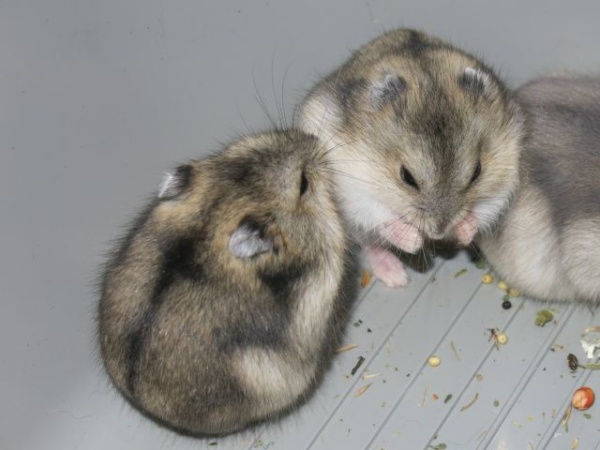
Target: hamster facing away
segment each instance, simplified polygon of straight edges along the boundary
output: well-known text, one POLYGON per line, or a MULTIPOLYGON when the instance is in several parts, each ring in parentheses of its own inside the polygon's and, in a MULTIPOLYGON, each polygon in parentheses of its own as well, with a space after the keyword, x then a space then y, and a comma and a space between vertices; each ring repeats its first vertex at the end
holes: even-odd
POLYGON ((507 282, 528 295, 539 299, 584 302, 598 307, 600 302, 600 78, 568 76, 538 78, 517 90, 517 100, 525 113, 526 133, 521 154, 520 173, 520 186, 514 202, 493 232, 481 235, 477 240, 487 259, 507 282))
POLYGON ((343 65, 320 82, 308 96, 300 110, 300 127, 319 137, 328 149, 327 157, 341 196, 343 207, 359 236, 368 235, 365 252, 376 276, 389 286, 403 286, 409 281, 401 263, 383 242, 412 253, 420 249, 424 237, 438 239, 449 234, 455 235, 461 244, 469 244, 479 229, 485 229, 495 222, 514 194, 518 181, 519 145, 522 133, 521 114, 510 93, 489 67, 473 57, 440 40, 413 30, 399 29, 384 34, 362 47, 343 65))
POLYGON ((116 387, 132 404, 157 421, 178 431, 196 435, 217 435, 232 432, 284 413, 302 401, 311 392, 328 363, 344 309, 343 281, 349 266, 349 248, 331 183, 324 175, 320 160, 322 156, 317 139, 295 130, 260 134, 237 141, 220 154, 179 166, 162 184, 158 196, 139 217, 107 263, 99 307, 99 338, 105 366, 116 387))

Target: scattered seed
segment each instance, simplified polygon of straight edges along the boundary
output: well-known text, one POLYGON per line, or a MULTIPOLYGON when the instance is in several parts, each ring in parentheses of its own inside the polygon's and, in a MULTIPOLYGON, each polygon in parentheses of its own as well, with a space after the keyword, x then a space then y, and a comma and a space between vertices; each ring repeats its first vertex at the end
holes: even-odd
POLYGON ((444 443, 439 443, 441 444, 433 445, 429 445, 428 448, 434 450, 445 450, 447 449, 447 445, 444 443))
POLYGON ((359 356, 356 365, 352 368, 351 373, 351 375, 355 375, 355 374, 361 366, 364 363, 365 359, 363 356, 359 356))
POLYGON ((371 374, 366 374, 362 376, 363 380, 366 380, 374 378, 383 375, 380 373, 375 373, 371 374))
POLYGON ((594 391, 590 388, 585 386, 576 390, 573 395, 572 400, 572 406, 579 410, 586 410, 590 408, 593 404, 595 400, 595 396, 594 391))
POLYGON ((517 298, 521 296, 521 294, 519 290, 512 288, 511 287, 508 291, 508 294, 510 297, 517 298))
POLYGON ((508 336, 504 333, 496 333, 495 337, 497 342, 502 345, 505 345, 508 341, 508 336))
POLYGON ((464 268, 455 273, 454 278, 457 278, 467 273, 468 271, 468 269, 464 268))
POLYGON ((579 445, 579 441, 578 438, 574 438, 572 441, 571 448, 571 450, 575 450, 577 449, 579 445))
POLYGON ((445 398, 444 400, 444 404, 447 404, 452 398, 452 394, 448 394, 445 398))
POLYGON ((554 319, 554 315, 550 310, 546 309, 541 309, 543 310, 539 310, 536 314, 535 321, 534 320, 535 325, 542 327, 546 325, 546 324, 554 319))
POLYGON ((461 412, 468 409, 469 408, 477 401, 479 397, 479 393, 476 393, 474 397, 471 401, 464 405, 460 408, 460 412, 461 412))
POLYGON ((512 306, 512 304, 510 300, 504 300, 502 304, 502 308, 506 310, 510 309, 512 306))
POLYGON ((434 356, 430 356, 428 360, 428 363, 430 367, 438 367, 441 363, 441 358, 437 356, 433 355, 434 356))
POLYGON ((338 349, 334 350, 334 353, 341 353, 349 351, 354 349, 358 347, 358 345, 356 344, 350 344, 337 348, 338 349))
POLYGON ((360 283, 363 288, 370 284, 371 280, 371 273, 367 270, 363 270, 362 274, 361 283, 360 283))
POLYGON ((481 279, 482 283, 487 284, 491 284, 494 280, 493 276, 492 275, 488 273, 489 274, 485 274, 481 279))
POLYGON ((507 291, 509 289, 508 285, 504 280, 500 280, 498 283, 498 288, 504 291, 507 291))
POLYGON ((498 407, 500 404, 501 403, 497 400, 494 400, 493 405, 494 407, 498 407))
POLYGON ((574 354, 570 353, 569 353, 567 357, 568 366, 571 371, 575 372, 579 366, 579 362, 577 358, 574 354))
POLYGON ((476 374, 475 378, 476 380, 482 382, 484 378, 482 374, 478 373, 479 374, 476 374))
POLYGON ((212 441, 214 442, 210 442, 209 445, 210 446, 217 446, 218 444, 218 442, 216 441, 212 441))
POLYGON ((572 411, 572 405, 570 405, 565 412, 561 421, 561 425, 564 426, 566 432, 568 432, 568 422, 570 418, 572 411))
POLYGON ((592 415, 588 413, 583 413, 583 416, 587 419, 591 419, 592 417, 592 415))
POLYGON ((361 396, 370 388, 371 384, 371 383, 368 384, 360 388, 355 392, 354 397, 359 397, 361 396))
POLYGON ((439 397, 438 395, 434 393, 432 396, 432 398, 435 402, 436 401, 440 398, 439 397))

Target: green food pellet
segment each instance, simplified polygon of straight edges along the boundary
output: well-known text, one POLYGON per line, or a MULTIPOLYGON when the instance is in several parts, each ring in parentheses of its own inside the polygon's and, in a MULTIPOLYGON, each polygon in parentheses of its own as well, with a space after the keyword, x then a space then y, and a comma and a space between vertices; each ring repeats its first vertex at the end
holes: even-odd
POLYGON ((498 407, 500 403, 499 402, 498 400, 494 400, 493 405, 495 406, 493 407, 498 407))
POLYGON ((445 397, 444 402, 445 404, 449 402, 452 398, 452 394, 449 394, 445 397))
POLYGON ((546 309, 542 309, 544 310, 540 310, 536 313, 535 322, 534 320, 535 325, 542 327, 546 325, 546 324, 554 319, 554 316, 552 312, 546 309))

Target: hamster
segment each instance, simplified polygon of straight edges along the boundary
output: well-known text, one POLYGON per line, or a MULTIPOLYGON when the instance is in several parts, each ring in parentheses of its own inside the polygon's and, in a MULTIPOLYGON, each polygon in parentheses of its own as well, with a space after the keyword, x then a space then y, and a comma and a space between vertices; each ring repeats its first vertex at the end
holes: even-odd
POLYGON ((310 395, 330 360, 346 307, 345 277, 352 264, 349 242, 333 187, 321 164, 322 150, 316 138, 296 130, 263 133, 238 140, 220 153, 179 166, 164 179, 157 196, 139 216, 125 237, 118 243, 105 268, 99 304, 99 342, 104 365, 115 386, 135 407, 160 423, 185 434, 203 436, 228 434, 287 412, 310 395))
POLYGON ((600 148, 600 78, 580 76, 550 76, 536 79, 517 90, 517 100, 525 115, 526 131, 521 154, 519 187, 513 204, 491 233, 484 233, 477 238, 477 243, 492 266, 508 283, 529 296, 542 300, 575 302, 595 306, 600 305, 600 148))
POLYGON ((518 166, 520 143, 523 132, 522 114, 511 93, 489 67, 474 57, 438 39, 411 29, 399 29, 383 34, 355 52, 349 60, 322 80, 308 95, 299 111, 299 127, 319 138, 328 149, 327 158, 341 197, 343 208, 353 225, 355 235, 365 243, 365 254, 377 278, 392 287, 403 286, 409 281, 406 271, 389 246, 411 253, 418 252, 424 240, 453 236, 463 245, 470 243, 478 231, 488 229, 504 211, 514 195, 519 179, 518 166))

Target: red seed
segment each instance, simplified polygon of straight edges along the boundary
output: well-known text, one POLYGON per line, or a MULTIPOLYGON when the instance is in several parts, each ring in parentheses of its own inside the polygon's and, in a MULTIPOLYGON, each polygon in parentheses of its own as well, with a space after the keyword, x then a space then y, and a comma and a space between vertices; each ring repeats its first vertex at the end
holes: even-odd
POLYGON ((595 399, 595 395, 592 389, 588 387, 581 387, 574 392, 572 399, 572 405, 575 409, 582 410, 586 410, 590 408, 593 404, 595 399))

